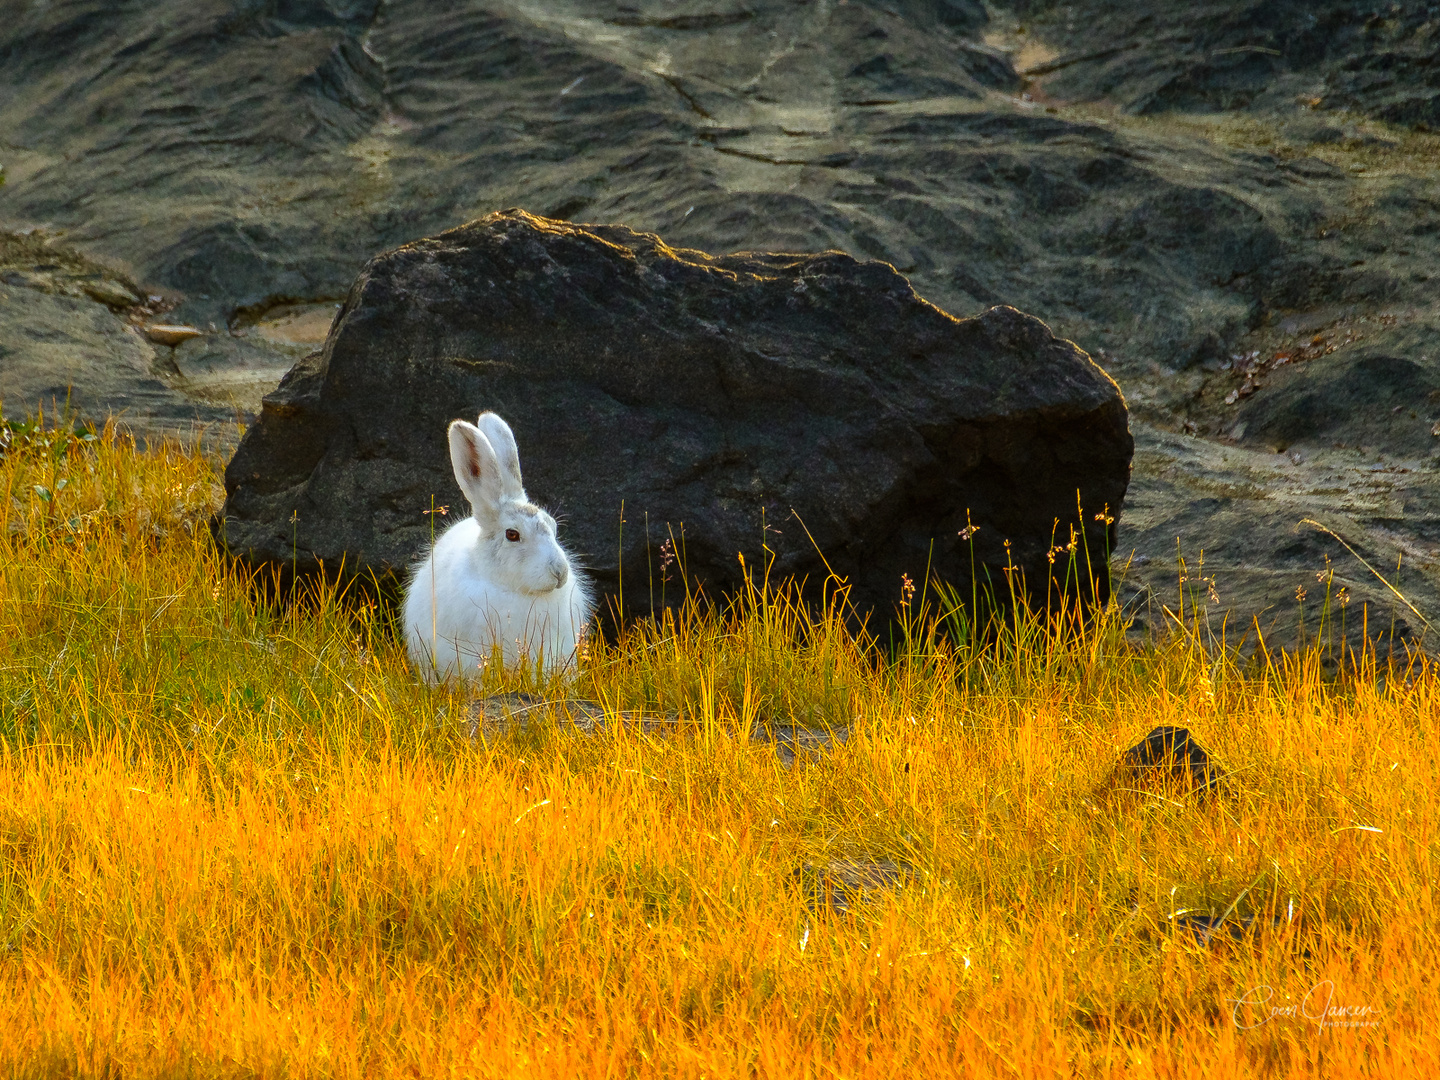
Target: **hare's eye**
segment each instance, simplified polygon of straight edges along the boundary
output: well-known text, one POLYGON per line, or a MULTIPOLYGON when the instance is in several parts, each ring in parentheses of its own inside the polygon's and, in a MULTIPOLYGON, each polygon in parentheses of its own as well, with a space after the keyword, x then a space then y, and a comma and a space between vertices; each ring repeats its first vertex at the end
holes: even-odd
POLYGON ((506 530, 505 535, 507 540, 513 542, 517 542, 521 539, 520 534, 516 529, 511 528, 506 530))

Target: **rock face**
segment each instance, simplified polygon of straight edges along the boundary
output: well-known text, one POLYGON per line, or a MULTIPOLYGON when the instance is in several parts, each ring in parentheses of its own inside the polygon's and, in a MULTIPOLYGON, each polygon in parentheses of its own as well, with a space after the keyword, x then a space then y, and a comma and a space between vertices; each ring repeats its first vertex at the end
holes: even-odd
MULTIPOLYGON (((579 226, 508 210, 376 257, 360 272, 321 352, 298 364, 266 402, 227 470, 223 536, 231 551, 250 562, 394 574, 418 557, 431 534, 431 505, 467 511, 451 474, 444 436, 448 421, 494 408, 515 427, 529 494, 561 518, 563 542, 589 566, 603 594, 624 600, 627 615, 661 602, 661 545, 674 536, 688 579, 713 595, 743 586, 740 553, 756 568, 774 551, 773 576, 825 581, 825 563, 852 582, 856 608, 888 613, 901 598, 902 574, 922 585, 927 570, 968 590, 972 556, 1002 591, 1007 557, 1043 601, 1051 540, 1079 524, 1097 570, 1113 546, 1115 518, 1126 490, 1133 447, 1120 390, 1082 351, 1030 317, 1005 306, 959 321, 920 298, 893 267, 840 254, 708 256, 620 226, 579 226), (967 541, 967 519, 981 528, 967 541)), ((677 581, 664 589, 671 603, 683 596, 677 581)))
POLYGON ((503 4, 487 0, 148 0, 12 5, 0 27, 0 405, 11 415, 56 403, 181 435, 198 424, 227 441, 323 330, 369 256, 518 203, 558 219, 618 221, 703 251, 836 249, 894 264, 924 297, 960 316, 1005 303, 1031 313, 1091 354, 1123 387, 1138 447, 1115 566, 1129 566, 1122 594, 1138 628, 1165 633, 1183 593, 1227 642, 1293 647, 1314 634, 1321 574, 1348 603, 1330 623, 1352 648, 1379 628, 1415 645, 1440 607, 1440 309, 1434 275, 1440 259, 1440 41, 1433 5, 1376 0, 875 0, 561 0, 503 4), (207 336, 171 349, 139 336, 127 294, 207 336), (1339 542, 1300 523, 1320 520, 1413 601, 1420 619, 1339 542))

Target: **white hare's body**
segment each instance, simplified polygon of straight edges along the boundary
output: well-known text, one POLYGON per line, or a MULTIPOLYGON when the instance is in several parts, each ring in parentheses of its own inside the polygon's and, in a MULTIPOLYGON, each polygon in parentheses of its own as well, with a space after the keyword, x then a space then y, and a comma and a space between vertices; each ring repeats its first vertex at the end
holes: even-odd
POLYGON ((594 610, 586 583, 572 570, 568 557, 556 539, 554 518, 527 501, 520 480, 518 456, 510 429, 493 413, 482 414, 478 428, 459 420, 450 426, 452 464, 475 513, 448 528, 412 572, 402 608, 408 654, 426 679, 477 678, 498 644, 506 667, 542 659, 547 674, 572 663, 594 610))
POLYGON ((404 607, 408 649, 413 661, 430 677, 478 677, 482 664, 489 661, 496 642, 501 646, 505 666, 514 666, 524 657, 533 662, 543 654, 547 672, 571 661, 591 615, 591 602, 573 573, 565 586, 540 595, 521 593, 483 578, 475 552, 482 533, 473 516, 455 523, 439 538, 426 559, 414 571, 404 607))

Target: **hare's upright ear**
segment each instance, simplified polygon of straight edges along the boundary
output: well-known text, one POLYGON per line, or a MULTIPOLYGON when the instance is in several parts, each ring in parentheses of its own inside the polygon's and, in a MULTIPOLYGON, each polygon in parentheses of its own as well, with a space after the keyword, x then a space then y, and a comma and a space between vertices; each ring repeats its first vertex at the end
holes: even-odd
POLYGON ((460 488, 472 505, 476 517, 483 524, 498 519, 500 501, 503 495, 502 471, 492 444, 481 430, 465 421, 456 420, 449 427, 448 434, 453 470, 460 488))
POLYGON ((516 441, 513 432, 507 423, 494 412, 486 411, 478 417, 477 425, 489 440, 499 462, 502 483, 506 496, 521 501, 525 501, 516 441))

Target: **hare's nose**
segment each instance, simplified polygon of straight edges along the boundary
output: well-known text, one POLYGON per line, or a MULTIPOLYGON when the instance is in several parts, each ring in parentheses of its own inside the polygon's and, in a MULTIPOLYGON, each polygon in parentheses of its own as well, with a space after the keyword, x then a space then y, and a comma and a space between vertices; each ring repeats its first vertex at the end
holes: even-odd
POLYGON ((549 567, 551 575, 555 583, 554 588, 560 588, 568 581, 569 569, 565 561, 556 559, 552 561, 549 567))

